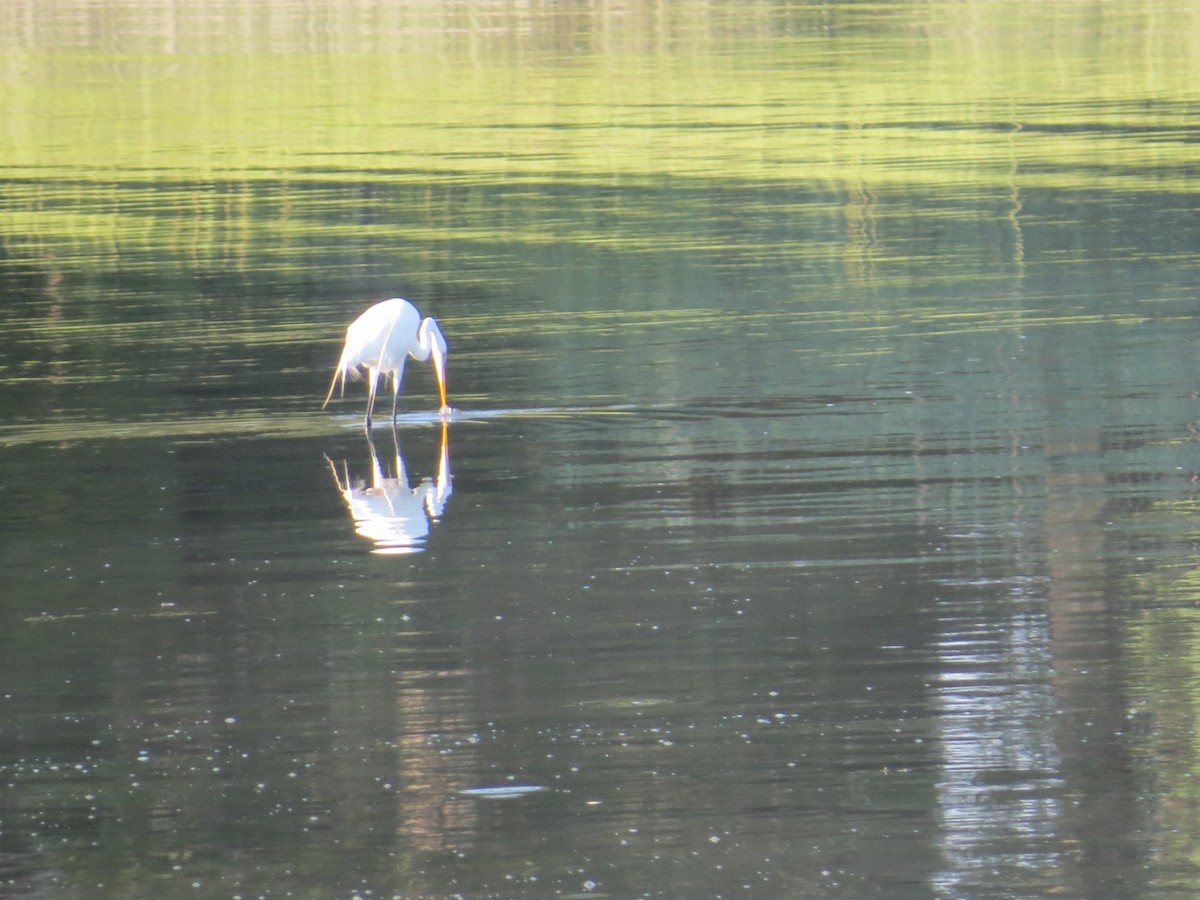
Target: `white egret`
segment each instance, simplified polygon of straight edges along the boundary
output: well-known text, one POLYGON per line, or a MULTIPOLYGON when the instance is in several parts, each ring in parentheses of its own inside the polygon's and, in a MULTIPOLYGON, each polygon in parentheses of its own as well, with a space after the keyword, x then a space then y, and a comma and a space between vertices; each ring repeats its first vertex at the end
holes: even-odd
POLYGON ((404 298, 394 298, 373 305, 348 326, 343 350, 322 408, 326 406, 340 380, 343 395, 347 375, 354 379, 362 378, 365 368, 368 393, 365 426, 369 431, 380 375, 391 377, 393 392, 393 424, 406 361, 409 356, 422 362, 432 358, 441 400, 441 412, 444 416, 448 411, 445 381, 445 363, 448 347, 445 339, 436 321, 430 317, 422 319, 416 307, 404 298))

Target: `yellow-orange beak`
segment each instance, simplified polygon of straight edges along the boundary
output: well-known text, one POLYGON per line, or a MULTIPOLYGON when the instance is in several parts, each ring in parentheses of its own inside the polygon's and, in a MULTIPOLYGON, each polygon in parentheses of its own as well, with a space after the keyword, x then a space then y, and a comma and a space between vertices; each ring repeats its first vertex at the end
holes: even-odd
POLYGON ((444 409, 447 405, 446 379, 445 372, 445 363, 444 358, 437 354, 434 359, 434 368, 440 396, 441 405, 444 409))

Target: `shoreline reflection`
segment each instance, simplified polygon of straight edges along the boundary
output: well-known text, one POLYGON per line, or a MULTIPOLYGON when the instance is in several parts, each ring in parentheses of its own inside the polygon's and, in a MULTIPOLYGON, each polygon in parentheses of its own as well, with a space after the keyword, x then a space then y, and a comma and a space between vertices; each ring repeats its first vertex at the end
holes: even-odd
POLYGON ((366 436, 371 458, 371 481, 351 476, 347 461, 343 460, 341 474, 333 461, 325 457, 354 523, 355 532, 373 543, 372 553, 383 555, 404 555, 422 552, 433 523, 440 519, 453 489, 448 447, 448 426, 443 422, 436 479, 427 477, 411 488, 396 429, 392 429, 394 461, 390 471, 384 468, 371 435, 366 436))

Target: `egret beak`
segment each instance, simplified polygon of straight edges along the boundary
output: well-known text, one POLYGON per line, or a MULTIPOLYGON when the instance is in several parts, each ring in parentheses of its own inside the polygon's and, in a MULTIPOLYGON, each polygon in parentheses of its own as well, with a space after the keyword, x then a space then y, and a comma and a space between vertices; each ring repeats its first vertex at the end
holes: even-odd
POLYGON ((442 408, 447 407, 447 397, 445 380, 444 359, 439 357, 435 361, 435 372, 437 380, 442 408))
POLYGON ((447 407, 446 376, 445 369, 445 351, 435 342, 433 346, 431 354, 439 391, 441 406, 443 410, 447 407))

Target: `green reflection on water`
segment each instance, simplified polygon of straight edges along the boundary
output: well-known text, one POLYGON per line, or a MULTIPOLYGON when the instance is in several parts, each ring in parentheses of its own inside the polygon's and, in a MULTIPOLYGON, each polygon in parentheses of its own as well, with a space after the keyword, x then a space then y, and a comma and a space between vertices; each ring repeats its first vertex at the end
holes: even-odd
POLYGON ((727 184, 808 184, 836 194, 906 188, 990 191, 1040 187, 1165 192, 1190 191, 1195 172, 1193 85, 1200 83, 1200 13, 1164 3, 1122 5, 1094 18, 1087 4, 862 5, 816 9, 692 2, 659 9, 497 11, 488 4, 411 5, 389 12, 370 4, 278 5, 268 23, 219 4, 205 12, 172 3, 154 12, 104 7, 82 21, 71 3, 11 3, 3 38, 6 123, 0 134, 0 176, 10 180, 0 212, 0 230, 8 249, 38 255, 51 242, 81 260, 125 256, 131 248, 211 259, 246 252, 272 254, 283 267, 304 263, 294 242, 315 231, 331 241, 369 229, 377 240, 461 241, 484 245, 574 240, 659 248, 666 235, 547 230, 535 197, 548 181, 630 185, 670 179, 717 179, 727 184), (338 223, 319 215, 347 204, 347 190, 394 185, 452 186, 485 181, 528 187, 529 198, 512 197, 502 227, 454 224, 440 214, 338 223))

